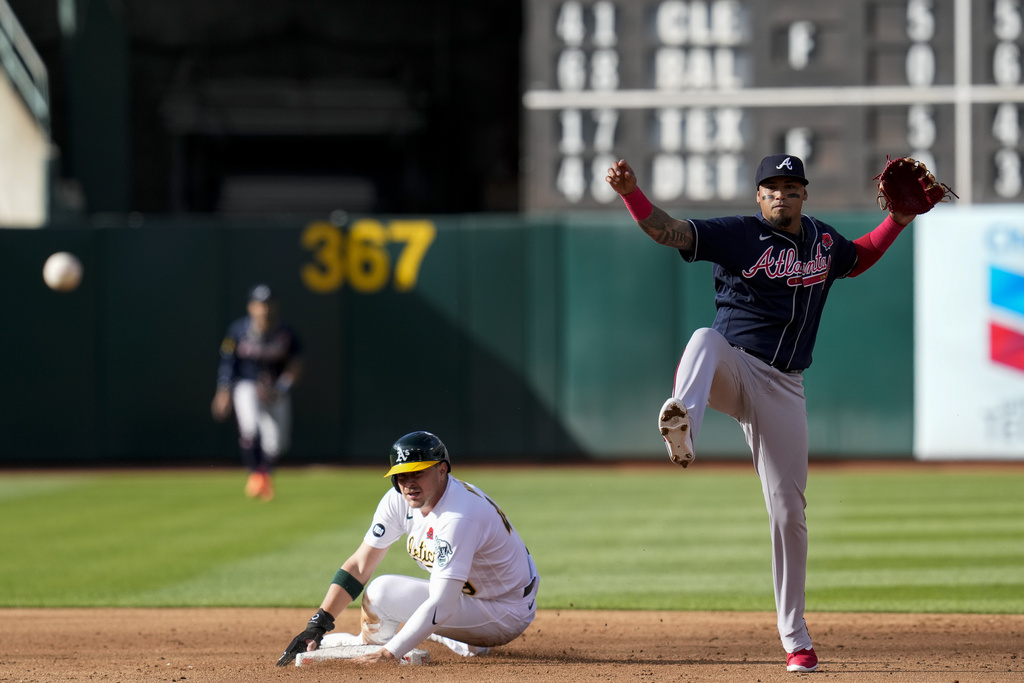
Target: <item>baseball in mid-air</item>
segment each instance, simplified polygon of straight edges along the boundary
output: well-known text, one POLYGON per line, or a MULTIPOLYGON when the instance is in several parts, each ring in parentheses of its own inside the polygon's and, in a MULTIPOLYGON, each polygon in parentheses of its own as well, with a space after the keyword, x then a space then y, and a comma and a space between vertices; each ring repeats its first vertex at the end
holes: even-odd
POLYGON ((83 267, 81 261, 73 254, 64 251, 52 254, 46 261, 43 267, 43 278, 45 282, 52 290, 60 292, 69 292, 75 290, 80 284, 83 274, 83 267))

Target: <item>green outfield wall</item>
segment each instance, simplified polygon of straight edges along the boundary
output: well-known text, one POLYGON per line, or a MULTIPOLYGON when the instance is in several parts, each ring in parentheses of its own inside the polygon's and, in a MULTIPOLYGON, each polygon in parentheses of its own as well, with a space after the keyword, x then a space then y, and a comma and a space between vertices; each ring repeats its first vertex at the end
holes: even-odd
MULTIPOLYGON (((692 329, 710 324, 714 313, 710 265, 684 263, 675 251, 654 244, 620 213, 551 216, 481 215, 414 217, 353 217, 341 227, 322 220, 234 224, 210 220, 130 217, 35 230, 0 230, 0 304, 3 310, 4 408, 0 413, 0 465, 237 463, 234 424, 217 424, 209 417, 220 341, 229 321, 244 314, 245 293, 252 284, 265 280, 279 292, 283 317, 296 327, 306 347, 307 375, 294 391, 295 431, 291 463, 364 463, 379 460, 396 437, 415 428, 436 431, 459 458, 539 462, 574 457, 647 459, 665 457, 655 418, 671 387, 675 366, 692 329), (62 250, 78 254, 85 266, 85 279, 74 293, 52 293, 40 278, 46 256, 62 250)), ((911 457, 913 366, 912 238, 909 229, 867 275, 835 285, 821 328, 813 365, 805 374, 812 454, 823 457, 911 457)), ((740 430, 732 420, 709 411, 697 447, 701 457, 747 458, 740 430)), ((877 225, 879 214, 819 216, 852 238, 877 225)))

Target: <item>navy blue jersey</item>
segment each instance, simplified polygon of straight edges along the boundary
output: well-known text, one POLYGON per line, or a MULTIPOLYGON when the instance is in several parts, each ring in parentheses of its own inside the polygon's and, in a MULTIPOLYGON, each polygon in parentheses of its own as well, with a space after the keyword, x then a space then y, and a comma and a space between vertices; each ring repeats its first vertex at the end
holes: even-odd
POLYGON ((775 229, 760 215, 691 220, 696 235, 693 254, 681 253, 687 261, 708 261, 714 264, 716 316, 713 327, 731 343, 748 350, 782 370, 803 370, 811 365, 813 347, 827 296, 834 279, 847 276, 857 263, 856 246, 830 226, 809 216, 802 216, 800 236, 775 229))
POLYGON ((285 368, 289 361, 301 355, 302 349, 300 341, 294 331, 287 324, 281 323, 265 334, 259 334, 253 327, 250 316, 246 316, 231 323, 220 348, 220 363, 218 369, 218 386, 227 386, 239 379, 258 380, 275 382, 285 368))

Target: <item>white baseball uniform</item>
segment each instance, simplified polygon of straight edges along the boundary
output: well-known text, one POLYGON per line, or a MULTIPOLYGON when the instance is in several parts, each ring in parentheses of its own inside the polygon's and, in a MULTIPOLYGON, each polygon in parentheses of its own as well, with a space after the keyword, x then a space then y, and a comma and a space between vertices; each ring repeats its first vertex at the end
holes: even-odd
POLYGON ((430 574, 430 581, 401 575, 383 575, 370 582, 363 597, 363 610, 373 623, 363 623, 363 637, 372 643, 382 644, 398 658, 433 634, 474 646, 487 647, 509 643, 525 631, 535 617, 539 575, 527 548, 500 508, 479 488, 450 476, 444 493, 428 515, 411 507, 399 492, 392 488, 382 498, 363 542, 377 548, 389 548, 405 533, 407 553, 430 574), (441 624, 432 623, 434 616, 419 613, 428 596, 458 583, 463 587, 452 615, 441 624))
POLYGON ((292 410, 290 394, 277 395, 272 401, 261 400, 259 396, 258 381, 239 378, 232 389, 232 399, 242 443, 251 443, 259 436, 260 447, 266 462, 271 465, 275 464, 281 455, 290 449, 292 410))
POLYGON ((295 331, 287 323, 277 323, 270 331, 262 332, 257 329, 251 315, 233 321, 221 345, 218 369, 218 388, 231 388, 233 404, 239 430, 239 443, 245 465, 252 471, 272 468, 283 454, 289 451, 291 444, 292 407, 290 394, 277 385, 282 374, 291 363, 301 358, 304 349, 295 331), (260 398, 260 387, 275 389, 271 396, 260 398))

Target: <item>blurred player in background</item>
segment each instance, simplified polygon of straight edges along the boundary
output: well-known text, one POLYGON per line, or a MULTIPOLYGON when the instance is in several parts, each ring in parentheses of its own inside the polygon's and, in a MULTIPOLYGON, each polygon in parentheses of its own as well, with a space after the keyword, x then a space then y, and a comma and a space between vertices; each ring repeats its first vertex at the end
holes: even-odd
POLYGON ((509 643, 523 633, 535 617, 539 576, 526 546, 501 509, 481 489, 453 477, 448 450, 436 435, 420 431, 405 435, 393 444, 390 454, 391 467, 385 476, 391 478, 392 486, 378 503, 371 525, 358 549, 340 566, 319 609, 307 625, 306 630, 294 638, 278 662, 279 667, 292 662, 299 653, 323 647, 366 644, 383 645, 378 651, 352 658, 359 663, 396 662, 426 639, 442 643, 461 656, 481 656, 493 646, 509 643), (361 634, 324 634, 334 628, 334 617, 357 598, 388 551, 402 536, 407 534, 406 551, 430 576, 430 580, 398 575, 380 575, 367 586, 362 601, 361 634))
MULTIPOLYGON (((694 458, 694 446, 707 406, 734 417, 742 427, 761 483, 769 517, 773 558, 773 577, 779 631, 787 656, 788 672, 813 672, 819 664, 804 619, 808 535, 805 514, 808 467, 808 425, 802 373, 811 363, 812 351, 826 298, 835 280, 860 275, 878 260, 915 215, 891 212, 874 230, 851 242, 830 226, 801 212, 808 193, 803 161, 793 155, 777 154, 762 159, 752 184, 759 210, 752 215, 696 220, 676 220, 645 199, 631 166, 622 159, 610 167, 606 180, 622 198, 638 226, 657 243, 677 249, 686 262, 708 261, 714 264, 716 316, 712 327, 695 330, 677 367, 673 395, 662 405, 658 425, 671 460, 685 468, 694 458)), ((872 350, 856 361, 870 369, 872 350)))
POLYGON ((278 304, 270 287, 260 283, 250 290, 247 307, 248 315, 231 323, 221 345, 217 379, 217 390, 212 403, 212 415, 219 421, 226 419, 233 409, 237 420, 242 461, 250 473, 245 487, 246 495, 269 501, 273 496, 272 471, 279 458, 290 449, 292 424, 291 389, 302 373, 301 344, 293 329, 278 319, 278 304))

